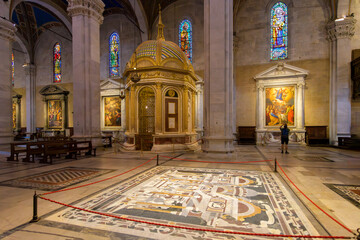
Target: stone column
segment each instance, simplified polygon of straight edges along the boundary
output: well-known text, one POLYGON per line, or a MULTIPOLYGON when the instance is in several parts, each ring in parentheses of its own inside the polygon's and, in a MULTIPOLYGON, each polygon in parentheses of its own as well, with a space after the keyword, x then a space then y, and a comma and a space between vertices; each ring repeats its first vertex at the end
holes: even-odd
POLYGON ((329 22, 327 26, 328 36, 330 43, 330 97, 329 101, 330 103, 329 130, 330 144, 334 145, 338 145, 338 137, 350 137, 351 135, 350 131, 351 123, 351 78, 350 80, 351 72, 350 68, 351 56, 351 38, 354 34, 355 30, 355 24, 356 20, 352 17, 344 18, 329 22))
POLYGON ((26 124, 27 130, 25 130, 29 133, 35 133, 36 131, 36 68, 34 64, 29 63, 24 65, 26 86, 26 124))
POLYGON ((130 128, 129 127, 129 121, 130 117, 129 108, 130 104, 129 93, 129 89, 126 89, 125 92, 125 112, 126 116, 125 121, 125 131, 128 132, 129 132, 130 128))
POLYGON ((135 118, 135 114, 137 111, 136 106, 137 106, 136 102, 135 89, 135 84, 131 85, 130 94, 130 116, 129 129, 132 134, 134 134, 136 132, 135 127, 137 123, 135 118))
POLYGON ((205 115, 204 119, 205 131, 204 143, 202 147, 204 152, 226 153, 230 153, 234 151, 233 142, 234 138, 233 133, 233 0, 204 0, 204 40, 205 72, 205 88, 204 92, 205 96, 205 115))
POLYGON ((295 109, 296 113, 295 120, 296 118, 296 128, 300 130, 304 130, 304 119, 305 114, 304 109, 304 83, 300 83, 298 84, 297 85, 297 103, 298 101, 297 108, 299 109, 295 109))
POLYGON ((183 88, 183 96, 182 101, 183 99, 182 109, 183 107, 182 111, 183 115, 182 122, 183 128, 183 132, 188 132, 188 126, 189 121, 188 116, 188 88, 189 87, 185 86, 183 88))
POLYGON ((0 116, 0 144, 5 143, 9 143, 12 139, 12 94, 11 71, 11 54, 12 42, 14 39, 14 34, 16 30, 15 26, 9 21, 4 19, 0 18, 0 75, 0 109, 1 107, 0 116))
POLYGON ((155 107, 155 133, 157 134, 162 132, 162 96, 161 98, 162 92, 162 87, 161 83, 156 83, 156 90, 155 107))
POLYGON ((73 75, 74 131, 74 138, 91 139, 95 145, 101 145, 100 110, 100 24, 102 24, 103 18, 102 14, 104 10, 104 3, 100 0, 68 0, 68 9, 69 14, 72 18, 73 50, 73 75))
POLYGON ((196 107, 195 103, 196 101, 196 92, 192 91, 192 116, 191 120, 192 118, 192 123, 191 132, 194 133, 195 131, 195 123, 196 107))
POLYGON ((204 110, 203 95, 203 82, 196 84, 197 91, 196 94, 196 112, 197 110, 196 117, 196 131, 198 135, 198 136, 200 139, 203 135, 203 114, 204 110))

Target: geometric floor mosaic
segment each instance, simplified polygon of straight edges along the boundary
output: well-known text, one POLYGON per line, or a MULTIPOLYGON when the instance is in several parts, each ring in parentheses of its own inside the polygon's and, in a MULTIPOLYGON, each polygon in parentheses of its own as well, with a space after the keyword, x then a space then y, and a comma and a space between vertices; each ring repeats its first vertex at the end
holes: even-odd
POLYGON ((360 185, 350 185, 332 184, 325 184, 325 185, 338 194, 359 208, 360 208, 360 185))
POLYGON ((25 188, 47 191, 58 190, 69 186, 75 184, 91 179, 110 172, 115 170, 105 169, 84 168, 72 167, 66 167, 42 173, 14 179, 2 182, 0 182, 0 185, 5 186, 25 188))
MULTIPOLYGON (((286 234, 317 234, 317 232, 305 216, 287 190, 274 173, 265 172, 174 167, 159 166, 109 188, 96 195, 79 202, 75 206, 99 212, 142 220, 174 225, 223 230, 241 231, 255 233, 286 234)), ((103 230, 150 239, 269 239, 266 237, 243 236, 206 232, 192 231, 133 222, 98 215, 69 208, 65 209, 45 218, 49 221, 103 230)))

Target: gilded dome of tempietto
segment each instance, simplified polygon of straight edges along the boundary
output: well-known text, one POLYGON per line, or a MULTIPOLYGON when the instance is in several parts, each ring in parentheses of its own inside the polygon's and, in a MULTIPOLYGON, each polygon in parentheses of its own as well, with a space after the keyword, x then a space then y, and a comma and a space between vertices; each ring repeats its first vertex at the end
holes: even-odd
POLYGON ((159 16, 158 31, 158 35, 156 40, 149 40, 142 43, 138 46, 127 64, 123 75, 125 78, 135 72, 141 73, 145 71, 155 70, 172 71, 180 71, 185 74, 189 74, 195 76, 194 70, 190 61, 185 54, 176 43, 170 41, 166 41, 164 37, 163 30, 164 26, 161 19, 161 10, 159 16))

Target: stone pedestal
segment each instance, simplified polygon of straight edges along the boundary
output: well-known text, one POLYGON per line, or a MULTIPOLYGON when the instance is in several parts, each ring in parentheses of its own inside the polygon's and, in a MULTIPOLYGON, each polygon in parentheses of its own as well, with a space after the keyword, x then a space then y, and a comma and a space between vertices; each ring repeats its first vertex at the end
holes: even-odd
POLYGON ((234 138, 233 133, 233 45, 233 0, 204 0, 204 38, 205 74, 204 81, 205 85, 204 94, 205 109, 204 120, 204 143, 202 147, 203 151, 209 153, 230 153, 234 151, 233 142, 234 138))
POLYGON ((103 20, 104 3, 100 0, 69 0, 68 11, 72 18, 73 50, 73 77, 74 129, 74 138, 83 139, 92 139, 95 145, 101 145, 100 120, 100 31, 100 25, 103 20))
POLYGON ((11 71, 11 53, 12 43, 16 29, 14 25, 11 22, 4 19, 0 18, 0 75, 0 132, 0 144, 5 143, 9 143, 12 139, 12 94, 11 71))
POLYGON ((342 19, 338 19, 334 21, 329 22, 327 26, 328 34, 328 38, 330 42, 330 65, 331 63, 330 72, 330 101, 329 132, 330 144, 334 145, 338 145, 338 137, 350 137, 351 119, 351 71, 350 67, 351 59, 351 38, 354 34, 355 30, 355 24, 356 20, 352 17, 347 17, 342 19))
POLYGON ((24 65, 25 74, 26 78, 25 80, 26 84, 26 122, 27 130, 25 130, 29 133, 35 133, 36 131, 36 125, 35 127, 36 121, 36 68, 34 64, 29 63, 24 65))

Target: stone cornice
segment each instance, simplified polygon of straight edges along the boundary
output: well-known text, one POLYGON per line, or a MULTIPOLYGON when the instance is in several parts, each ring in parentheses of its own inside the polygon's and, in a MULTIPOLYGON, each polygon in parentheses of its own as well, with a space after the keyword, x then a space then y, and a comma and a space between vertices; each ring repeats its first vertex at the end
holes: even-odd
POLYGON ((93 18, 99 22, 99 24, 102 24, 103 20, 103 13, 105 5, 104 4, 101 0, 68 0, 68 6, 67 10, 69 14, 71 17, 81 15, 88 16, 93 18))
POLYGON ((355 31, 355 27, 356 19, 353 18, 355 17, 347 17, 342 20, 339 20, 331 21, 327 24, 326 28, 328 33, 328 40, 330 41, 334 41, 338 39, 349 38, 350 38, 354 35, 355 31))
POLYGON ((1 18, 0 19, 0 38, 6 39, 11 41, 14 40, 15 33, 17 29, 16 28, 13 23, 12 23, 8 20, 1 18))

